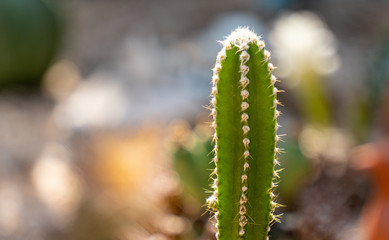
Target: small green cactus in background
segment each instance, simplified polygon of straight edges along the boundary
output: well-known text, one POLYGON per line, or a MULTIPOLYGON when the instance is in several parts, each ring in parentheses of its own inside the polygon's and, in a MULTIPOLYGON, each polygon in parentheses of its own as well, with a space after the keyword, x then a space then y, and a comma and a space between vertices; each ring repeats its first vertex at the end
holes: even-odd
POLYGON ((46 69, 50 66, 54 57, 58 51, 63 29, 63 23, 59 13, 60 7, 59 3, 55 2, 40 0, 2 0, 0 3, 0 91, 6 89, 18 89, 26 90, 39 87, 46 69))
POLYGON ((275 201, 274 189, 279 170, 275 170, 275 166, 278 165, 277 156, 280 151, 275 145, 281 138, 276 134, 278 127, 277 118, 281 114, 276 108, 279 103, 276 97, 279 90, 273 85, 278 81, 272 73, 275 68, 270 62, 270 52, 266 50, 264 42, 253 32, 247 28, 238 28, 222 42, 223 48, 218 54, 212 80, 213 84, 211 106, 213 121, 212 125, 215 129, 214 142, 214 162, 216 167, 213 173, 214 178, 213 193, 207 200, 210 210, 215 212, 217 232, 216 237, 221 240, 241 239, 252 240, 267 240, 271 222, 279 221, 279 216, 274 215, 274 210, 278 205, 275 201))
POLYGON ((174 147, 173 156, 173 164, 174 168, 178 174, 182 183, 185 193, 191 196, 201 204, 202 204, 207 194, 203 190, 207 188, 209 177, 209 171, 204 171, 209 168, 209 163, 212 157, 209 153, 211 150, 210 139, 206 138, 207 139, 202 138, 197 132, 191 132, 190 135, 191 140, 191 144, 178 144, 174 147))

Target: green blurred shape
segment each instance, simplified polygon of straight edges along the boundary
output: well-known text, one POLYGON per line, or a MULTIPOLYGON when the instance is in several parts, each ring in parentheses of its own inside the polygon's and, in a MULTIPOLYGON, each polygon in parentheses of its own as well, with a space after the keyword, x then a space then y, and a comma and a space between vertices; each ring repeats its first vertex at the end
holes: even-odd
POLYGON ((329 103, 326 90, 327 90, 327 86, 320 75, 313 71, 308 71, 301 74, 302 82, 296 90, 302 112, 308 122, 316 126, 327 126, 331 124, 331 116, 329 103))
MULTIPOLYGON (((371 53, 368 59, 367 69, 367 73, 360 91, 356 93, 357 97, 353 102, 348 114, 348 126, 353 134, 356 145, 365 143, 369 140, 372 130, 375 126, 377 117, 383 107, 382 103, 388 93, 389 79, 389 29, 386 32, 382 34, 382 37, 371 53)), ((382 125, 386 122, 378 122, 382 125)), ((382 116, 378 117, 382 119, 382 116)))
POLYGON ((39 86, 43 75, 53 58, 58 48, 61 31, 61 24, 59 16, 54 7, 46 2, 39 0, 0 0, 0 90, 7 89, 26 89, 39 86))
POLYGON ((209 185, 210 183, 209 179, 210 169, 210 163, 212 159, 212 155, 209 153, 212 151, 211 140, 207 139, 207 140, 198 137, 196 133, 192 133, 192 142, 191 146, 178 145, 175 149, 173 155, 174 160, 173 164, 176 171, 178 173, 184 189, 185 193, 188 194, 194 198, 201 204, 205 201, 203 200, 210 194, 207 194, 207 189, 210 189, 209 185))
POLYGON ((312 173, 311 165, 309 161, 303 154, 301 150, 297 141, 293 141, 292 139, 288 139, 288 141, 280 144, 280 147, 284 149, 287 154, 282 154, 280 157, 281 166, 284 168, 280 173, 280 180, 278 189, 280 194, 281 202, 287 206, 290 207, 298 195, 304 183, 311 177, 312 173))

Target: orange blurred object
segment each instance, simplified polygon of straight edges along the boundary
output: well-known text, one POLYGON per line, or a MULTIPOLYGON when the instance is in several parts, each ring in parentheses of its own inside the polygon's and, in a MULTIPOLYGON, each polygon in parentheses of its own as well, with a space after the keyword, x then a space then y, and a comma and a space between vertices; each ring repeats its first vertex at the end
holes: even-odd
POLYGON ((361 227, 363 228, 366 240, 389 240, 389 161, 389 137, 387 139, 374 143, 364 145, 356 148, 353 153, 352 162, 356 169, 365 171, 369 177, 374 187, 371 198, 365 206, 362 213, 361 220, 361 227))

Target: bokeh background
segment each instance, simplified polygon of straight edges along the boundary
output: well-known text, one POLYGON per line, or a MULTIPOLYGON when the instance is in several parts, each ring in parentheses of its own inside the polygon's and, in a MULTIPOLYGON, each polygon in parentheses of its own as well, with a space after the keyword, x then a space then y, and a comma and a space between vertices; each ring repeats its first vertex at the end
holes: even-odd
MULTIPOLYGON (((283 168, 278 194, 279 201, 286 206, 279 210, 284 213, 281 223, 273 224, 271 240, 364 240, 370 226, 362 221, 369 216, 368 205, 372 196, 381 196, 376 192, 389 184, 385 177, 370 181, 367 172, 374 173, 370 154, 352 154, 356 146, 385 139, 389 126, 389 2, 382 0, 199 0, 195 1, 169 0, 92 0, 1 0, 0 5, 0 240, 157 240, 180 239, 187 240, 214 239, 215 229, 204 204, 209 192, 209 175, 212 170, 209 113, 205 108, 209 101, 211 70, 220 47, 216 40, 221 40, 238 26, 249 26, 262 36, 272 54, 272 60, 278 68, 275 74, 282 80, 277 87, 286 91, 279 96, 282 103, 279 133, 286 134, 281 145, 286 151, 280 158, 283 168)), ((382 176, 387 173, 389 163, 380 167, 382 176)))

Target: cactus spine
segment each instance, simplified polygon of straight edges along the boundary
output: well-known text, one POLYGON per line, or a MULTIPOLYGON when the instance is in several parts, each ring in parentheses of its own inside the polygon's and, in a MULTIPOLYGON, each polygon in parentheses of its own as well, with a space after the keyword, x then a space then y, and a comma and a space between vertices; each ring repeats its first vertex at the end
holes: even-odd
POLYGON ((268 233, 271 223, 280 219, 274 215, 274 210, 277 205, 274 194, 272 191, 276 184, 275 180, 278 176, 278 172, 274 166, 278 165, 277 156, 280 150, 275 146, 280 137, 276 133, 278 128, 277 117, 281 114, 276 108, 279 103, 276 98, 278 91, 274 84, 278 81, 272 73, 275 68, 270 62, 270 52, 264 49, 265 44, 256 34, 247 28, 238 28, 222 42, 223 48, 217 55, 216 65, 213 69, 211 111, 215 131, 214 138, 214 162, 216 167, 213 173, 214 181, 213 185, 214 193, 207 200, 210 210, 215 212, 217 232, 216 237, 221 240, 230 239, 263 240, 268 239, 268 233))

